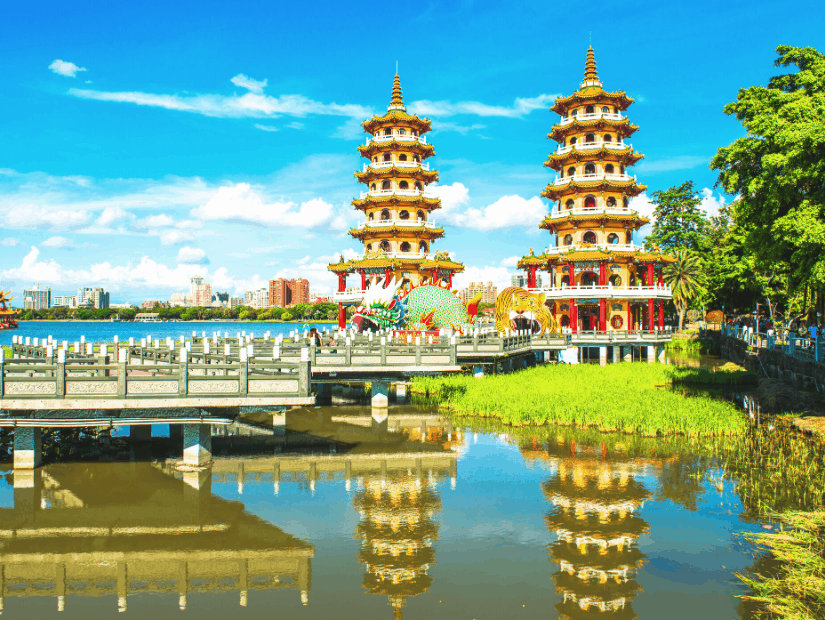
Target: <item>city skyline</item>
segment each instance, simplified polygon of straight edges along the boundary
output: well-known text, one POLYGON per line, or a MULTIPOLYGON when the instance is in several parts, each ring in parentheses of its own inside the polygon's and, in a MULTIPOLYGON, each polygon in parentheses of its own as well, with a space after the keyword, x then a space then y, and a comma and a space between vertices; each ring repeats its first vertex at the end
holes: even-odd
MULTIPOLYGON (((636 170, 650 188, 630 205, 649 214, 648 194, 692 178, 704 196, 703 207, 710 214, 732 198, 713 188, 715 176, 706 166, 715 151, 743 134, 740 124, 721 111, 741 87, 764 83, 781 70, 771 68, 776 44, 824 46, 814 22, 790 26, 774 23, 769 3, 755 3, 747 16, 714 6, 716 23, 699 25, 702 11, 656 5, 648 17, 618 15, 610 28, 595 22, 584 30, 569 16, 529 4, 505 10, 479 5, 469 9, 432 5, 411 19, 433 39, 426 55, 398 49, 370 72, 360 71, 363 53, 340 38, 360 32, 352 11, 330 4, 324 10, 339 23, 299 57, 294 52, 297 35, 277 23, 300 19, 300 8, 285 8, 286 15, 232 16, 218 38, 206 36, 218 20, 216 6, 207 4, 182 34, 160 25, 170 16, 150 6, 144 15, 154 26, 126 21, 116 6, 90 20, 82 9, 64 18, 48 17, 39 32, 26 25, 27 9, 12 7, 0 30, 15 59, 0 90, 0 100, 7 112, 0 125, 4 156, 0 162, 0 285, 18 297, 36 281, 51 288, 53 296, 73 295, 80 286, 101 287, 111 292, 111 303, 169 297, 199 275, 232 296, 267 287, 270 279, 308 278, 318 294, 334 291, 336 278, 325 267, 342 252, 350 259, 360 248, 345 232, 361 221, 349 203, 362 189, 351 174, 362 165, 355 148, 366 139, 359 123, 387 106, 397 58, 409 110, 432 120, 439 183, 433 188, 445 207, 433 216, 447 236, 432 249, 449 251, 468 268, 454 281, 456 290, 481 281, 507 287, 526 248, 547 248, 551 239, 535 228, 552 206, 538 195, 554 174, 541 165, 556 144, 545 137, 557 118, 549 109, 557 95, 571 91, 581 79, 585 51, 591 40, 605 89, 623 90, 636 99, 633 118, 643 128, 632 142, 646 157, 636 170), (757 35, 735 45, 713 46, 733 17, 757 35), (624 26, 638 45, 632 58, 615 50, 615 31, 624 26), (566 39, 563 45, 548 46, 540 23, 552 18, 566 39), (249 35, 267 27, 283 36, 273 47, 249 35), (117 40, 95 27, 122 22, 117 40), (206 61, 194 61, 207 47, 211 50, 206 61), (467 50, 451 55, 451 46, 463 44, 467 50)), ((184 4, 164 10, 176 14, 192 8, 184 4)), ((810 2, 812 15, 823 11, 810 2)))

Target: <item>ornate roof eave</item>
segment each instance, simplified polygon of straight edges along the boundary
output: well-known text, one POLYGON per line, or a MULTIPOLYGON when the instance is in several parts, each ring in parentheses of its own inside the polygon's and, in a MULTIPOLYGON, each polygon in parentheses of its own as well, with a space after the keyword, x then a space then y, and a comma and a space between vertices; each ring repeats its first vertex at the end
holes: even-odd
POLYGON ((584 121, 574 120, 573 122, 563 125, 560 124, 554 125, 547 137, 552 140, 559 142, 565 139, 569 134, 576 133, 589 129, 596 129, 607 128, 611 129, 618 135, 625 137, 631 137, 640 127, 632 123, 626 117, 618 121, 601 118, 589 121, 584 121))
POLYGON ((554 201, 566 195, 584 192, 601 191, 615 191, 631 197, 635 197, 646 190, 647 186, 638 183, 634 180, 625 182, 602 180, 585 182, 581 181, 572 181, 564 185, 548 185, 541 195, 546 198, 554 201))
POLYGON ((621 150, 602 148, 598 150, 581 151, 573 150, 567 153, 559 154, 554 152, 549 155, 547 160, 544 164, 545 167, 556 170, 573 161, 577 162, 608 158, 612 161, 614 160, 619 161, 626 166, 632 166, 642 160, 645 156, 628 146, 626 150, 621 150))
POLYGON ((368 144, 364 145, 360 145, 357 147, 360 154, 364 157, 370 157, 375 153, 391 150, 403 149, 411 151, 421 155, 424 159, 435 155, 434 145, 417 141, 413 142, 404 142, 393 140, 386 142, 376 142, 372 141, 368 144))
POLYGON ((443 269, 455 272, 462 272, 465 268, 464 264, 450 259, 428 259, 422 261, 420 265, 422 269, 443 269))
POLYGON ((353 199, 351 203, 355 209, 367 209, 372 205, 376 206, 395 205, 393 204, 415 205, 418 207, 433 210, 440 208, 441 202, 439 198, 431 198, 420 196, 402 196, 398 195, 384 196, 368 196, 363 199, 353 199))
POLYGON ((403 110, 397 109, 392 109, 380 116, 376 115, 369 119, 362 122, 362 126, 367 133, 373 134, 378 129, 390 126, 406 125, 419 131, 419 135, 431 131, 431 120, 421 118, 416 115, 412 115, 403 110))
POLYGON ((612 258, 622 258, 633 259, 637 262, 653 262, 670 263, 675 261, 675 259, 666 255, 643 251, 610 251, 598 248, 587 249, 585 245, 585 249, 572 248, 571 251, 560 254, 554 254, 546 257, 548 265, 559 264, 565 264, 571 261, 593 261, 604 260, 612 258))
POLYGON ((434 239, 444 237, 444 228, 428 228, 424 226, 410 227, 404 226, 402 227, 391 225, 390 226, 370 227, 351 229, 348 233, 353 237, 359 239, 363 239, 373 235, 378 236, 384 235, 391 232, 394 236, 400 233, 409 233, 413 234, 418 238, 425 238, 434 239))
POLYGON ((595 90, 589 88, 585 90, 578 90, 566 97, 557 98, 550 110, 558 114, 563 115, 573 105, 579 105, 591 102, 598 103, 609 100, 614 105, 622 110, 626 109, 636 100, 626 95, 625 91, 608 92, 601 88, 595 90))
POLYGON ((565 218, 555 218, 545 217, 538 227, 553 232, 558 226, 566 223, 579 222, 592 222, 598 225, 602 222, 608 221, 630 223, 636 231, 642 226, 650 222, 650 219, 635 213, 631 213, 627 215, 611 214, 570 214, 565 218))
POLYGON ((379 170, 368 168, 366 172, 362 171, 355 172, 354 175, 359 182, 366 183, 376 179, 403 177, 409 177, 429 184, 437 181, 439 177, 438 171, 434 170, 425 170, 420 168, 406 169, 393 167, 387 169, 379 170))

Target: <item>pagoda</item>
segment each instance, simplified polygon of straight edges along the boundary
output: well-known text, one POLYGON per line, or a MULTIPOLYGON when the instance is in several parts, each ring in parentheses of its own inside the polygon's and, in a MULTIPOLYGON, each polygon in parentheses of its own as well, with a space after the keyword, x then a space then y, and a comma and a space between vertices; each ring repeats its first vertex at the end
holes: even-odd
POLYGON ((369 135, 365 145, 358 146, 359 154, 369 161, 354 176, 367 188, 351 205, 363 213, 366 220, 348 233, 364 245, 363 257, 331 264, 327 268, 338 275, 338 294, 333 297, 339 304, 339 327, 345 327, 344 304, 359 303, 369 280, 376 277, 402 279, 413 285, 444 282, 451 288, 453 274, 464 270, 463 264, 452 260, 446 252, 433 253, 431 245, 445 234, 430 218, 431 214, 442 206, 440 199, 427 191, 427 185, 438 181, 438 173, 426 160, 435 154, 433 145, 428 143, 426 135, 431 129, 431 121, 407 112, 403 101, 400 79, 397 73, 394 78, 391 101, 386 113, 362 122, 363 130, 369 135), (347 292, 346 278, 349 273, 360 273, 360 289, 347 292))
POLYGON ((536 288, 536 270, 549 271, 549 290, 544 290, 548 305, 561 326, 572 331, 654 330, 663 328, 663 303, 671 298, 670 289, 663 284, 662 271, 664 265, 674 259, 633 244, 632 233, 650 221, 629 207, 630 200, 647 189, 627 170, 643 158, 627 141, 638 129, 624 114, 634 100, 621 91, 609 92, 604 90, 597 74, 592 46, 587 52, 584 80, 571 96, 558 98, 550 109, 562 117, 547 136, 559 144, 544 164, 559 174, 541 194, 555 204, 539 226, 553 234, 553 246, 538 256, 531 252, 519 261, 518 267, 528 272, 528 288, 536 288), (658 322, 654 316, 658 304, 658 322))
POLYGON ((545 516, 545 524, 557 537, 557 541, 547 546, 551 559, 559 566, 553 577, 556 589, 563 598, 556 606, 560 619, 592 617, 593 611, 599 611, 612 618, 635 618, 631 603, 642 588, 633 578, 646 557, 638 547, 638 537, 650 530, 647 522, 636 514, 651 494, 637 477, 644 473, 645 458, 640 462, 635 456, 620 452, 608 452, 606 445, 584 445, 560 436, 555 442, 548 441, 543 450, 522 448, 522 453, 527 461, 543 460, 553 475, 542 484, 543 495, 552 506, 545 516))
POLYGON ((5 329, 16 329, 18 326, 16 319, 17 311, 6 306, 14 299, 10 295, 10 291, 5 293, 0 289, 0 330, 5 329))

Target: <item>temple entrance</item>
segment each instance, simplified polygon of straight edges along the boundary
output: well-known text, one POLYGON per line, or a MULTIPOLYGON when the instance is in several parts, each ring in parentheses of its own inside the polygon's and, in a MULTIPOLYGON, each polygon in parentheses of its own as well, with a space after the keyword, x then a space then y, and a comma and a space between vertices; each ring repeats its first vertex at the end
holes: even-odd
POLYGON ((599 329, 599 305, 582 305, 578 307, 578 314, 582 331, 594 331, 599 329))

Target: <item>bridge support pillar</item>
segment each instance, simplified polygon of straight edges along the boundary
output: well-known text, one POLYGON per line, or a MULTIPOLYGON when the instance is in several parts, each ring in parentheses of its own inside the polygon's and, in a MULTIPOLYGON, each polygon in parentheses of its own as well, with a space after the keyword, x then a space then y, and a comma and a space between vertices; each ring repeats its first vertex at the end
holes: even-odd
POLYGON ((476 379, 480 379, 484 377, 484 369, 483 365, 479 364, 475 364, 473 368, 473 375, 476 379))
POLYGON ((211 427, 207 424, 184 424, 184 433, 183 464, 187 466, 198 467, 202 467, 208 465, 211 460, 211 427))
POLYGON ((15 470, 20 469, 34 469, 40 466, 42 461, 41 429, 38 427, 18 427, 14 428, 13 466, 15 470))
POLYGON ((606 366, 607 364, 607 347, 603 346, 599 348, 599 358, 600 366, 606 366))
POLYGON ((404 383, 395 383, 396 402, 402 403, 406 402, 407 394, 407 385, 404 383))
POLYGON ((627 346, 622 347, 623 358, 625 362, 632 362, 632 346, 629 345, 627 346))
POLYGON ((14 508, 16 513, 21 516, 33 517, 35 512, 40 509, 41 505, 42 479, 40 470, 17 470, 13 472, 14 502, 14 508))
POLYGON ((665 363, 665 350, 664 345, 657 345, 656 350, 657 348, 657 358, 660 363, 665 363))
POLYGON ((647 349, 647 360, 649 364, 653 364, 655 362, 656 352, 656 347, 654 346, 648 346, 647 349))
POLYGON ((144 442, 147 441, 151 441, 152 435, 152 425, 131 425, 129 428, 130 438, 133 442, 138 441, 144 442))
POLYGON ((371 404, 372 408, 382 408, 386 409, 388 406, 388 398, 389 384, 385 381, 372 381, 371 404))
POLYGON ((620 347, 616 346, 612 346, 612 359, 613 363, 619 363, 621 360, 620 352, 620 347))
POLYGON ((317 383, 316 385, 317 393, 316 397, 318 405, 331 405, 332 401, 332 385, 325 383, 317 383))

